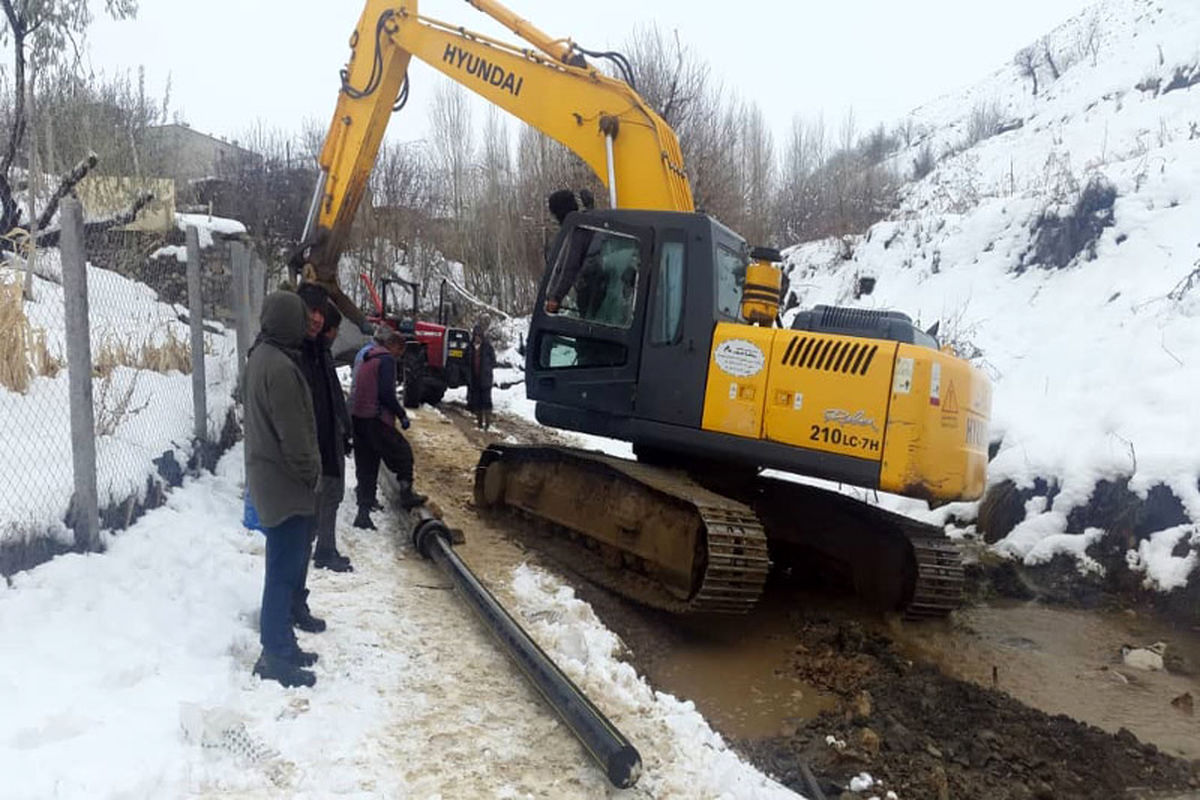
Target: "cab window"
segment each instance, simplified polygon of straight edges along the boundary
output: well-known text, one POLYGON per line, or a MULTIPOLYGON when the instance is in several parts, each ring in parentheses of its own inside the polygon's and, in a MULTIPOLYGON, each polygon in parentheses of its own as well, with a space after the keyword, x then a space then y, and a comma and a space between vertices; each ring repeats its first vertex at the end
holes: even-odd
POLYGON ((631 327, 634 316, 641 252, 640 242, 636 237, 611 231, 581 226, 572 231, 570 237, 561 250, 547 289, 547 301, 557 303, 557 314, 596 324, 625 329, 631 327))
POLYGON ((552 369, 623 366, 627 361, 627 348, 619 343, 550 333, 544 333, 540 338, 538 364, 541 369, 552 369))
POLYGON ((717 313, 736 322, 741 319, 740 308, 748 261, 742 254, 724 245, 718 245, 716 262, 717 282, 717 313))
POLYGON ((684 302, 684 267, 685 245, 683 241, 667 241, 663 243, 658 263, 657 276, 650 307, 651 344, 672 344, 679 341, 682 325, 684 302))

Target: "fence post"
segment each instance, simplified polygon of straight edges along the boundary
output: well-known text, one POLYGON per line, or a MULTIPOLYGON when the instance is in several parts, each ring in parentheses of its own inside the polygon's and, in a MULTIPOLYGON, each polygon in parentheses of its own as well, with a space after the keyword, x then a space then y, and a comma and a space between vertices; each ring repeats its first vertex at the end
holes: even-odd
POLYGON ((231 289, 237 348, 238 370, 240 374, 245 362, 251 339, 251 325, 250 320, 252 304, 250 286, 250 260, 248 248, 242 242, 234 241, 230 243, 230 255, 232 274, 231 289))
POLYGON ((249 329, 252 337, 256 337, 260 328, 260 319, 266 291, 266 274, 265 263, 254 253, 251 260, 251 289, 250 293, 251 301, 250 316, 249 314, 250 325, 249 329))
POLYGON ((64 303, 74 490, 71 515, 73 519, 76 548, 82 551, 99 550, 99 524, 92 372, 86 261, 84 249, 82 207, 78 200, 64 197, 60 207, 60 241, 64 303))
POLYGON ((194 417, 194 438, 201 443, 208 441, 203 315, 202 280, 202 268, 198 232, 196 226, 188 226, 186 233, 188 297, 191 340, 192 374, 194 417))

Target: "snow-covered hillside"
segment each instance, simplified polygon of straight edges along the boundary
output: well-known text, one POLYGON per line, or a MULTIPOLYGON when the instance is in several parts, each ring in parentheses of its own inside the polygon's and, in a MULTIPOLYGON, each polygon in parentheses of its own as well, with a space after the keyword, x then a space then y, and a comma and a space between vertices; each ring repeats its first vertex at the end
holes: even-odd
MULTIPOLYGON (((1046 39, 1060 77, 1054 80, 1047 62, 1039 63, 1039 94, 1015 64, 1007 66, 961 94, 944 97, 912 113, 913 143, 894 156, 894 167, 908 175, 924 150, 939 159, 929 175, 904 187, 900 209, 859 238, 807 243, 785 253, 793 301, 802 306, 829 303, 905 311, 925 327, 941 321, 941 335, 990 373, 995 387, 991 438, 998 451, 990 466, 989 484, 1032 490, 1038 478, 1041 497, 1025 495, 1025 518, 996 545, 1001 552, 1039 564, 1058 552, 1076 552, 1083 567, 1098 567, 1082 551, 1104 535, 1081 512, 1101 480, 1121 484, 1140 497, 1161 484, 1174 498, 1161 530, 1120 530, 1143 539, 1130 544, 1126 563, 1153 588, 1179 588, 1200 561, 1200 489, 1200 417, 1194 409, 1200 371, 1200 4, 1187 0, 1105 0, 1054 31, 1046 39), (1004 130, 970 145, 972 119, 999 123, 986 131, 1004 130), (872 293, 856 297, 862 277, 876 278, 872 293)), ((976 508, 959 506, 948 510, 970 521, 976 508)))

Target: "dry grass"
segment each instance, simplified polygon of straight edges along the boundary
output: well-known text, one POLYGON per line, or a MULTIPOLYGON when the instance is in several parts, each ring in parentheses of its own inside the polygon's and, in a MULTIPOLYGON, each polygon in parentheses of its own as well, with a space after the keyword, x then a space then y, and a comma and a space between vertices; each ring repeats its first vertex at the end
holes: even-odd
POLYGON ((93 358, 93 371, 96 376, 104 378, 111 374, 114 369, 122 366, 140 370, 148 370, 164 374, 173 371, 190 374, 192 367, 190 342, 177 336, 170 326, 164 341, 157 343, 146 341, 138 344, 130 340, 123 341, 111 338, 105 340, 93 358))
POLYGON ((63 362, 49 353, 44 330, 32 328, 24 311, 22 288, 18 281, 8 282, 0 281, 0 386, 17 393, 25 394, 34 376, 55 377, 63 367, 63 362))
POLYGON ((28 358, 29 338, 29 324, 24 312, 22 290, 18 283, 0 282, 0 385, 12 392, 23 394, 27 391, 33 374, 28 358))

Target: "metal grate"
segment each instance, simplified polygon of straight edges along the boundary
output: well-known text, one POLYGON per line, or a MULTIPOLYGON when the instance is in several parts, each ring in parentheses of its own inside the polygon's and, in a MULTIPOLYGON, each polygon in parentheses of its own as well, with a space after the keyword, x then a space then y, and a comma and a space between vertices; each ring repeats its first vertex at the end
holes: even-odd
POLYGON ((793 337, 786 348, 780 363, 784 366, 862 376, 866 376, 880 345, 866 342, 851 342, 815 336, 802 336, 793 337))

